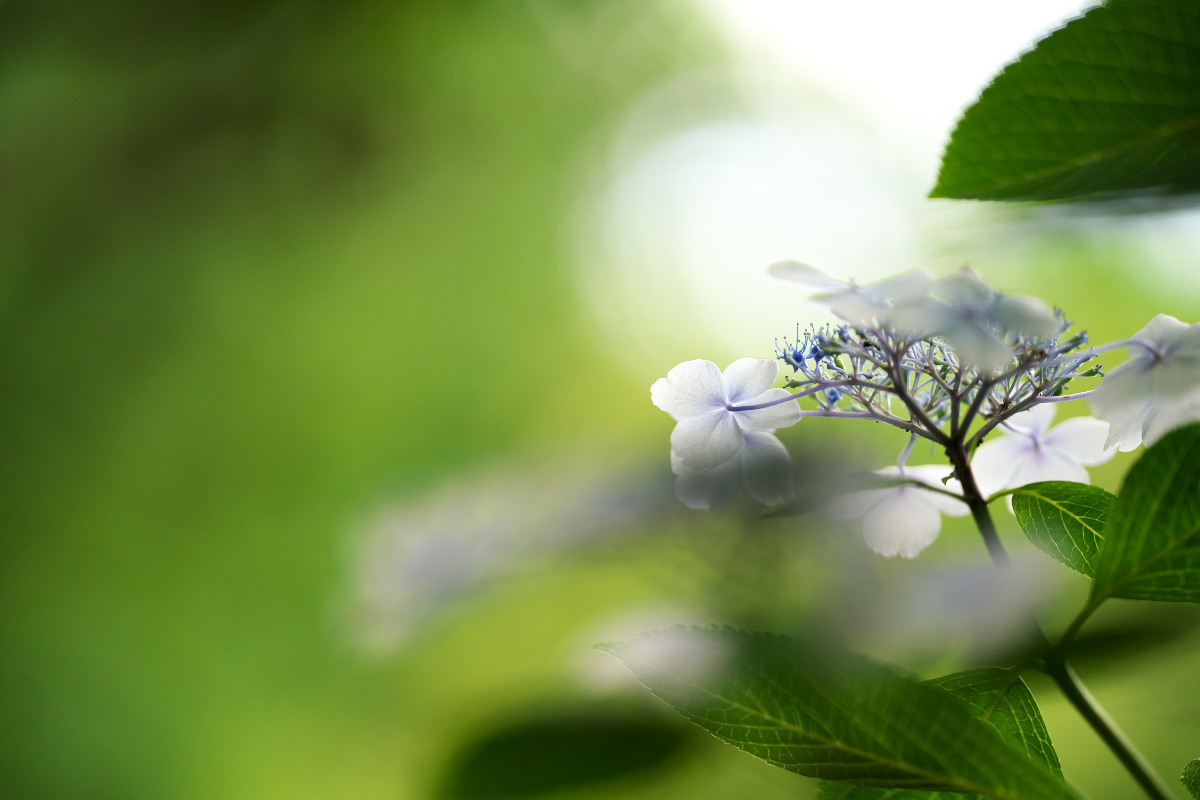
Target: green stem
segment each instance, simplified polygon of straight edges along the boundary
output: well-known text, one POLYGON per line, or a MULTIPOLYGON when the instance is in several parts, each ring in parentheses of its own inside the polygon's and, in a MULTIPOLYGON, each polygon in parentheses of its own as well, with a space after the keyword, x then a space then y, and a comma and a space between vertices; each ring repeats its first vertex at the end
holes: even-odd
MULTIPOLYGON (((1058 646, 1051 647, 1048 639, 1033 615, 1029 614, 1028 626, 1032 637, 1039 643, 1046 654, 1043 669, 1056 683, 1067 698, 1152 800, 1170 800, 1171 796, 1162 782, 1116 724, 1108 716, 1083 684, 1066 659, 1065 648, 1094 609, 1094 605, 1090 604, 1076 619, 1058 646)), ((1001 542, 986 499, 982 495, 971 471, 967 447, 957 440, 947 450, 974 520, 996 566, 1002 570, 1009 568, 1010 560, 1001 542)))
POLYGON ((1095 598, 1091 598, 1088 603, 1074 619, 1067 628, 1059 642, 1055 647, 1055 650, 1065 653, 1066 649, 1079 633, 1085 623, 1100 605, 1102 600, 1098 602, 1095 598))
POLYGON ((1064 658, 1047 664, 1046 671, 1074 707, 1087 721, 1148 796, 1154 800, 1171 800, 1171 794, 1143 757, 1085 687, 1070 665, 1064 658))

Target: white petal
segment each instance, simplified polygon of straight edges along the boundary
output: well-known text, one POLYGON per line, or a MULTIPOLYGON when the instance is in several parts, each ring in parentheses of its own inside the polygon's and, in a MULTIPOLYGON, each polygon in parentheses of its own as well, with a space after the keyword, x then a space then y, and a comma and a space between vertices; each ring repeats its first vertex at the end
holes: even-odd
POLYGON ((999 324, 1002 329, 1030 336, 1043 337, 1053 336, 1059 332, 1062 326, 1050 307, 1038 298, 1025 296, 1001 296, 990 309, 989 316, 999 324))
POLYGON ((754 499, 766 505, 775 505, 790 501, 795 495, 790 456, 786 448, 774 434, 748 431, 745 435, 745 443, 740 455, 746 489, 754 499))
POLYGON ((1113 369, 1101 382, 1089 399, 1089 404, 1096 417, 1110 424, 1109 434, 1104 446, 1108 448, 1117 445, 1121 451, 1133 451, 1141 442, 1143 425, 1151 409, 1151 381, 1147 380, 1145 364, 1135 361, 1129 361, 1113 369))
MULTIPOLYGON (((952 478, 943 483, 943 479, 952 473, 952 469, 946 465, 933 464, 905 467, 905 476, 920 481, 932 487, 961 495, 961 487, 958 481, 952 478)), ((924 491, 914 486, 921 492, 925 500, 941 513, 950 516, 963 516, 971 512, 964 502, 936 492, 924 491)))
POLYGON ((783 261, 770 266, 768 272, 773 277, 792 282, 798 283, 811 288, 815 292, 840 292, 850 288, 850 284, 836 279, 808 265, 793 261, 783 261))
POLYGON ((926 298, 934 285, 934 279, 926 272, 922 270, 903 274, 872 285, 863 290, 865 294, 879 301, 887 301, 897 304, 903 304, 926 298))
POLYGON ((887 307, 867 296, 859 290, 855 289, 846 292, 824 295, 817 298, 831 309, 833 313, 840 318, 856 326, 869 326, 880 320, 885 314, 887 307))
POLYGON ((987 441, 976 450, 971 462, 971 468, 981 492, 987 496, 1015 485, 1013 481, 1019 465, 1030 453, 1032 442, 1027 437, 1009 436, 999 436, 987 441))
MULTIPOLYGON (((836 519, 850 519, 863 516, 882 503, 892 501, 895 495, 913 492, 937 510, 952 516, 961 516, 970 512, 967 506, 962 502, 938 493, 910 485, 900 485, 890 487, 853 492, 834 498, 827 508, 829 515, 836 519)), ((875 474, 885 478, 897 478, 902 477, 922 482, 930 486, 957 493, 962 492, 957 480, 952 479, 943 484, 942 480, 952 471, 949 466, 935 465, 908 466, 902 472, 896 465, 877 470, 875 474)))
POLYGON ((1151 382, 1151 394, 1156 401, 1170 401, 1180 400, 1193 393, 1200 384, 1200 359, 1183 358, 1174 353, 1148 370, 1148 376, 1151 382))
POLYGON ((1183 330, 1179 332, 1171 348, 1172 354, 1177 358, 1187 359, 1194 362, 1200 358, 1200 322, 1185 326, 1183 330))
POLYGON ((1059 452, 1084 466, 1094 466, 1105 463, 1115 456, 1116 450, 1104 447, 1109 433, 1109 424, 1093 417, 1081 417, 1066 420, 1047 433, 1043 439, 1043 445, 1059 452))
MULTIPOLYGON (((778 404, 755 410, 733 412, 736 421, 741 429, 749 431, 771 431, 791 426, 801 419, 801 411, 796 400, 788 400, 778 404)), ((744 405, 757 405, 789 397, 789 393, 785 389, 775 388, 747 400, 744 405)))
POLYGON ((1013 354, 1009 346, 1000 340, 993 334, 974 321, 966 318, 960 318, 957 322, 939 331, 940 335, 953 346, 963 360, 985 371, 995 370, 1007 365, 1013 360, 1013 354))
POLYGON ((694 470, 687 467, 676 453, 672 452, 671 457, 673 470, 677 476, 675 488, 678 499, 690 508, 700 510, 713 510, 723 508, 731 503, 736 497, 740 490, 742 467, 740 459, 736 458, 711 470, 694 470))
POLYGON ((1043 481, 1067 481, 1088 484, 1090 480, 1087 470, 1076 461, 1059 453, 1051 448, 1044 447, 1028 451, 1025 457, 1017 463, 1008 489, 1043 481))
POLYGON ((935 286, 935 292, 942 297, 953 307, 964 310, 981 309, 991 303, 996 293, 994 289, 984 281, 981 275, 971 267, 963 267, 959 272, 938 280, 935 286))
POLYGON ((748 357, 739 359, 726 368, 722 377, 722 384, 724 388, 724 398, 733 404, 743 403, 762 394, 772 387, 778 377, 779 365, 775 359, 757 359, 748 357))
MULTIPOLYGON (((1142 329, 1131 338, 1152 345, 1155 349, 1164 350, 1187 336, 1190 328, 1196 328, 1195 324, 1191 326, 1170 315, 1160 314, 1155 317, 1142 329)), ((1140 348, 1132 348, 1131 353, 1142 353, 1140 348)))
POLYGON ((958 315, 945 304, 927 296, 909 299, 896 305, 889 313, 889 322, 899 330, 917 336, 935 335, 957 323, 958 315))
POLYGON ((881 555, 888 557, 898 555, 910 558, 915 557, 936 539, 941 527, 941 517, 937 510, 924 499, 919 488, 912 487, 900 487, 865 515, 863 525, 863 535, 868 546, 881 555))
MULTIPOLYGON (((857 325, 867 325, 877 321, 897 325, 897 318, 906 314, 911 306, 927 302, 929 290, 933 283, 932 278, 922 270, 901 275, 861 289, 853 287, 846 291, 817 297, 826 303, 835 314, 847 321, 857 325)), ((907 332, 912 325, 899 325, 907 332)), ((920 312, 908 316, 920 317, 920 312)))
POLYGON ((671 446, 686 467, 702 470, 712 469, 728 461, 738 453, 743 443, 743 433, 734 421, 732 413, 722 408, 705 414, 684 418, 678 422, 671 436, 671 446))
POLYGON ((1143 431, 1143 438, 1147 446, 1151 446, 1167 433, 1176 428, 1200 420, 1200 391, 1192 395, 1173 402, 1158 403, 1147 416, 1143 431))
POLYGON ((1112 414, 1108 416, 1109 426, 1109 433, 1104 446, 1108 448, 1115 448, 1122 452, 1130 452, 1142 444, 1142 429, 1151 409, 1148 400, 1141 410, 1131 409, 1124 410, 1121 414, 1112 414))
MULTIPOLYGON (((1007 422, 1013 426, 1026 430, 1038 435, 1043 434, 1049 430, 1056 415, 1055 403, 1042 403, 1026 411, 1021 412, 1008 418, 1007 422)), ((1011 435, 1008 430, 1002 428, 1003 433, 1011 435)))
POLYGON ((669 371, 667 377, 659 380, 651 387, 651 399, 656 406, 678 420, 709 412, 724 405, 722 374, 717 365, 709 361, 698 359, 681 363, 669 371))

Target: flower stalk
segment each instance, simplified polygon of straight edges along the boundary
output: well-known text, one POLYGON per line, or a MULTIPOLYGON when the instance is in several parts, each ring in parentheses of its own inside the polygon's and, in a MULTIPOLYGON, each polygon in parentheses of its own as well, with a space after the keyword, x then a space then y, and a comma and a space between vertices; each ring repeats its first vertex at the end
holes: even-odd
MULTIPOLYGON (((1089 614, 1082 614, 1059 643, 1053 647, 1034 617, 1029 615, 1029 633, 1043 652, 1043 657, 1036 662, 1038 668, 1052 679, 1075 709, 1082 716, 1151 800, 1170 800, 1171 796, 1164 783, 1116 723, 1111 719, 1082 682, 1067 658, 1066 647, 1089 614)), ((961 445, 947 449, 974 521, 997 569, 1006 570, 1011 566, 1011 561, 1000 539, 985 497, 981 494, 966 455, 965 448, 961 445)))
POLYGON ((1088 723, 1151 800, 1171 800, 1172 796, 1165 784, 1119 727, 1107 714, 1079 678, 1066 658, 1062 657, 1047 661, 1043 670, 1056 684, 1071 704, 1088 723))

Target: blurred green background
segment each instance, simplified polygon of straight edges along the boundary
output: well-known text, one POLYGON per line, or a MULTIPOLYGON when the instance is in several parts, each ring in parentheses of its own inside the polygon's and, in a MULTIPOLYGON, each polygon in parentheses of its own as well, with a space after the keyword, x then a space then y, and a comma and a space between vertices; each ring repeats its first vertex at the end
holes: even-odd
MULTIPOLYGON (((693 733, 629 685, 590 644, 672 621, 731 621, 796 632, 817 625, 928 674, 960 668, 987 650, 965 625, 962 644, 935 652, 922 614, 953 601, 929 591, 986 564, 968 531, 955 527, 919 562, 882 561, 805 517, 749 526, 751 507, 708 516, 676 506, 665 456, 669 422, 647 402, 647 385, 680 359, 746 356, 741 340, 716 345, 703 320, 672 317, 673 338, 623 307, 596 310, 597 286, 638 298, 600 265, 581 269, 594 201, 620 163, 612 149, 632 108, 681 75, 738 66, 717 25, 676 2, 280 2, 164 4, 123 0, 97 5, 53 1, 0 6, 0 276, 2 372, 0 455, 5 552, 0 564, 1 797, 29 798, 807 797, 812 785, 693 733), (887 605, 914 610, 898 622, 880 614, 887 605)), ((1103 227, 1022 211, 971 225, 980 241, 930 240, 943 272, 968 256, 997 283, 1062 304, 1101 341, 1129 334, 1160 310, 1186 318, 1196 296, 1144 278, 1144 254, 1103 227)), ((1161 770, 1173 776, 1198 747, 1194 618, 1181 609, 1155 609, 1166 643, 1150 655, 1144 619, 1123 607, 1106 616, 1112 639, 1080 670, 1161 770)), ((1045 688, 1036 685, 1069 776, 1094 798, 1126 798, 1129 784, 1093 738, 1045 688)), ((805 425, 790 434, 802 480, 834 462, 884 464, 902 444, 881 433, 805 425)), ((1066 615, 1084 588, 1038 561, 1048 615, 1066 615)), ((670 121, 680 131, 728 101, 692 94, 670 121)), ((1095 474, 1112 489, 1131 460, 1123 457, 1095 474)), ((763 265, 754 255, 729 270, 757 277, 763 265)), ((797 90, 795 108, 837 109, 797 90)), ((780 335, 803 318, 771 321, 780 335)))

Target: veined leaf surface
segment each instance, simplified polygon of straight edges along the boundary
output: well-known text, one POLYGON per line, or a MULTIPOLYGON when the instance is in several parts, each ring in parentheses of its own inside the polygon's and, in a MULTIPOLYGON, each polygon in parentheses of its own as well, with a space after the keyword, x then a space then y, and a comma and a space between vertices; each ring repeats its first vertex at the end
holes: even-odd
POLYGON ((960 792, 1010 800, 1063 800, 1077 797, 1051 770, 1009 745, 997 729, 973 715, 966 705, 943 689, 921 683, 868 659, 819 647, 786 637, 721 628, 675 628, 600 648, 618 657, 656 696, 717 737, 776 766, 808 776, 876 787, 960 792))
POLYGON ((946 148, 933 197, 994 200, 1058 200, 1095 194, 1151 190, 1175 193, 1200 191, 1200 6, 1190 0, 1111 0, 1053 32, 999 74, 961 118, 946 148))

